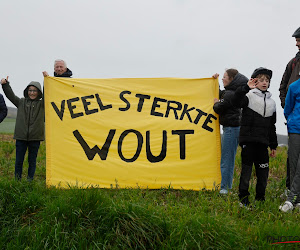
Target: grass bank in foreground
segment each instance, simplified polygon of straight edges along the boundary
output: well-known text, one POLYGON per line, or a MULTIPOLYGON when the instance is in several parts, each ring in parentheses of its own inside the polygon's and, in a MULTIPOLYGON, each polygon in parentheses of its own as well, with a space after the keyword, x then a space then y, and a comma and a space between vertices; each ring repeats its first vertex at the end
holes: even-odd
MULTIPOLYGON (((272 242, 278 241, 278 237, 289 236, 300 237, 300 230, 299 225, 300 213, 283 214, 277 210, 281 202, 279 196, 284 190, 284 184, 286 153, 286 148, 280 148, 277 157, 271 160, 270 174, 265 203, 257 202, 252 210, 247 210, 239 207, 237 194, 238 178, 240 170, 240 157, 236 157, 236 167, 233 191, 229 196, 220 196, 217 191, 199 191, 166 189, 154 190, 130 189, 99 189, 95 188, 62 190, 54 188, 45 189, 45 147, 43 143, 39 153, 36 179, 33 183, 29 183, 25 180, 20 182, 13 181, 14 163, 14 142, 8 137, 8 141, 0 141, 0 171, 1 175, 0 184, 0 248, 6 249, 138 249, 274 249, 272 242)), ((299 247, 297 243, 275 245, 278 248, 291 249, 299 247)), ((250 190, 253 198, 256 182, 251 182, 250 190)))

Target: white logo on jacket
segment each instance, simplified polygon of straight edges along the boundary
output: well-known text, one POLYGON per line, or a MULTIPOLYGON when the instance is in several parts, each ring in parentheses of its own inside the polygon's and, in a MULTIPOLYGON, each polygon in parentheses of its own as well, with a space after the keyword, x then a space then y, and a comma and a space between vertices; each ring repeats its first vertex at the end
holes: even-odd
POLYGON ((272 94, 271 93, 267 91, 263 93, 263 92, 258 89, 251 89, 246 95, 248 98, 249 102, 248 107, 259 114, 264 117, 269 117, 273 115, 273 114, 276 110, 276 105, 275 101, 271 98, 272 94))

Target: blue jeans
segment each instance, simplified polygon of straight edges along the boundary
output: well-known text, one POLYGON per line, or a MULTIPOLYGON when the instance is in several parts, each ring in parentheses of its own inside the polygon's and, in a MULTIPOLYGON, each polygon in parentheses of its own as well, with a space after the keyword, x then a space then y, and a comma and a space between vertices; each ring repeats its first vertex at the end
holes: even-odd
POLYGON ((225 189, 227 190, 232 188, 233 177, 235 160, 236 152, 237 151, 239 135, 240 127, 223 127, 223 133, 221 141, 221 174, 222 178, 221 183, 221 189, 225 189))
POLYGON ((27 180, 33 180, 36 168, 36 160, 40 144, 40 141, 30 141, 16 140, 16 151, 15 172, 15 178, 19 180, 21 179, 24 159, 24 158, 28 147, 28 164, 28 166, 29 164, 27 180))

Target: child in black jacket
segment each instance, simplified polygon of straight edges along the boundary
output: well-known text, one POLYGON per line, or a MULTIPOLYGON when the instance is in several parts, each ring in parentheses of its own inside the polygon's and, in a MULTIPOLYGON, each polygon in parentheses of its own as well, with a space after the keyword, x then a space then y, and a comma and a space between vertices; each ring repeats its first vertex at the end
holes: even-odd
POLYGON ((264 201, 269 171, 269 159, 268 146, 271 150, 270 156, 275 157, 276 153, 276 149, 278 145, 275 125, 276 121, 276 106, 275 102, 271 97, 271 93, 267 91, 272 75, 272 71, 268 69, 260 67, 254 71, 247 85, 241 87, 236 90, 232 102, 234 106, 243 108, 242 115, 239 143, 242 148, 241 156, 242 160, 242 168, 239 187, 239 197, 241 202, 241 206, 249 206, 249 183, 251 176, 253 163, 254 163, 257 177, 256 192, 256 200, 264 201))

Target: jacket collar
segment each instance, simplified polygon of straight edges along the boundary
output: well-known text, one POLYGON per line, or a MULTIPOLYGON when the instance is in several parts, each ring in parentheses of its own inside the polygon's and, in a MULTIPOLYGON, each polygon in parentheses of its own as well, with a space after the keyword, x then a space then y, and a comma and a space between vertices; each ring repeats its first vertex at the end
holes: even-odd
POLYGON ((266 95, 266 98, 271 98, 272 94, 268 91, 266 91, 264 92, 257 88, 253 89, 252 88, 251 92, 261 97, 264 97, 262 96, 266 95))

